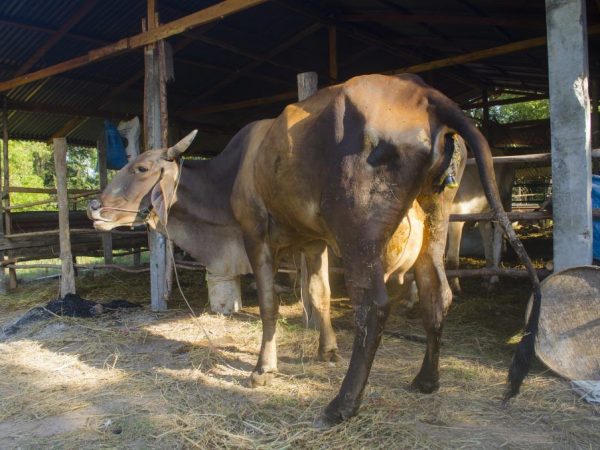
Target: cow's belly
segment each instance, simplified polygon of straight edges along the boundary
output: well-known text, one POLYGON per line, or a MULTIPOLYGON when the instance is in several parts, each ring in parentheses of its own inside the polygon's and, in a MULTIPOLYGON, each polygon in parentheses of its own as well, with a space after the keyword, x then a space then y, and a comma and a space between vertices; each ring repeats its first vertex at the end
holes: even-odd
POLYGON ((423 241, 424 224, 425 214, 417 201, 414 201, 411 208, 394 233, 387 245, 384 255, 385 282, 392 274, 396 273, 399 277, 400 282, 402 283, 404 274, 413 266, 417 259, 420 252, 423 241))

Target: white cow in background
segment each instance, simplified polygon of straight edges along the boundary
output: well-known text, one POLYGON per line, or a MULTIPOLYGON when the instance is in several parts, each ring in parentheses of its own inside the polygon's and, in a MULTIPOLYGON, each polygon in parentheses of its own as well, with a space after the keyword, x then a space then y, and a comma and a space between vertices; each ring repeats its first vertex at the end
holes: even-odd
MULTIPOLYGON (((482 187, 476 165, 467 165, 451 210, 452 214, 469 214, 489 212, 490 209, 482 187)), ((486 266, 490 268, 497 268, 500 262, 503 243, 503 232, 495 222, 480 222, 478 227, 481 234, 486 262, 486 266)), ((512 204, 511 200, 515 171, 514 166, 507 164, 494 164, 495 175, 503 205, 506 211, 510 211, 512 204)), ((449 222, 446 258, 446 269, 458 269, 462 234, 465 222, 449 222)), ((459 294, 461 289, 458 277, 453 277, 448 280, 452 289, 455 294, 459 294)), ((489 278, 489 288, 493 288, 498 281, 497 275, 489 278)))

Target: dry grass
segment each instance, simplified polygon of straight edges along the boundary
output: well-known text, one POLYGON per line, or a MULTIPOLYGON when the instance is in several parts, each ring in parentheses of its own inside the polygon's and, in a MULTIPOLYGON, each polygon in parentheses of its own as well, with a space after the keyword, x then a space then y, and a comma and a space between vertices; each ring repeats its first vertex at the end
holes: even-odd
MULTIPOLYGON (((334 366, 313 360, 317 345, 317 333, 302 329, 300 308, 293 298, 284 299, 279 330, 280 374, 270 387, 251 389, 245 384, 256 358, 261 335, 254 295, 246 291, 244 313, 228 318, 201 313, 206 303, 206 289, 198 287, 198 273, 182 272, 183 287, 199 317, 193 319, 177 294, 168 313, 158 315, 147 310, 125 311, 92 319, 57 319, 33 325, 0 345, 0 447, 5 448, 306 448, 600 448, 600 410, 580 402, 565 383, 536 364, 519 397, 505 409, 500 403, 512 347, 507 343, 518 331, 528 290, 526 283, 510 281, 502 285, 501 294, 488 295, 475 280, 465 283, 466 294, 454 304, 447 322, 441 364, 441 391, 428 396, 412 392, 406 388, 420 366, 424 345, 385 335, 378 353, 359 416, 330 430, 318 431, 311 427, 312 421, 337 391, 346 369, 352 342, 352 315, 347 299, 336 299, 333 304, 334 326, 337 330, 343 360, 334 366)), ((147 275, 107 274, 77 279, 81 296, 95 300, 123 298, 148 304, 147 275)), ((0 300, 0 323, 5 324, 31 306, 47 302, 57 291, 57 282, 25 286, 0 300)), ((422 335, 420 320, 393 315, 388 324, 388 330, 422 335)))

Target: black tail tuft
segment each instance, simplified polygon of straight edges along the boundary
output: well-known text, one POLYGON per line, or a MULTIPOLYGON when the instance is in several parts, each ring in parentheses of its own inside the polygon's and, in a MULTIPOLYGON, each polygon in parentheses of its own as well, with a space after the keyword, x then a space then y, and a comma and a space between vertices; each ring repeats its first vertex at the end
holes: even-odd
POLYGON ((525 328, 525 332, 521 340, 518 345, 512 360, 508 375, 509 387, 504 397, 504 403, 508 402, 512 397, 516 396, 519 392, 522 382, 529 372, 531 360, 534 354, 535 346, 535 340, 537 335, 540 311, 541 303, 541 293, 538 286, 534 291, 534 295, 532 309, 525 328))

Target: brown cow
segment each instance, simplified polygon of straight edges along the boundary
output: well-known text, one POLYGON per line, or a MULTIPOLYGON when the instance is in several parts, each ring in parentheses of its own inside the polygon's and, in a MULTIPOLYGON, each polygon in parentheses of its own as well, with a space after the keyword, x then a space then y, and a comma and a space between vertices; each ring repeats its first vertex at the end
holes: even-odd
MULTIPOLYGON (((357 413, 389 310, 384 280, 394 270, 407 271, 413 263, 423 311, 423 320, 427 335, 427 348, 423 364, 412 385, 423 392, 432 392, 439 387, 439 349, 443 319, 452 299, 443 264, 449 212, 456 191, 444 188, 443 180, 447 175, 462 176, 466 153, 465 146, 456 133, 466 140, 477 160, 483 186, 491 206, 517 252, 530 271, 539 309, 539 283, 534 269, 503 211, 494 179, 490 150, 486 140, 455 104, 442 94, 424 84, 418 77, 369 75, 354 78, 342 84, 323 89, 305 101, 288 106, 265 132, 264 137, 246 150, 232 193, 233 211, 242 228, 246 248, 257 282, 263 331, 260 355, 251 377, 253 385, 266 384, 278 367, 275 338, 278 304, 273 291, 273 275, 283 249, 301 249, 306 253, 309 273, 317 271, 322 265, 327 243, 342 257, 348 291, 354 304, 356 332, 350 364, 339 393, 327 407, 318 423, 327 427, 357 413), (394 234, 402 220, 412 216, 408 223, 419 222, 424 230, 422 241, 409 250, 407 238, 394 234), (401 261, 385 258, 391 242, 396 244, 401 261)), ((511 368, 512 394, 516 393, 527 370, 537 324, 534 313, 527 328, 528 334, 511 368)), ((325 340, 325 350, 335 347, 325 340)))

